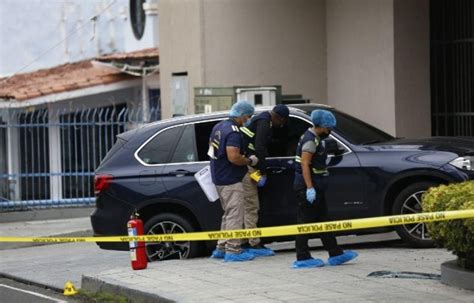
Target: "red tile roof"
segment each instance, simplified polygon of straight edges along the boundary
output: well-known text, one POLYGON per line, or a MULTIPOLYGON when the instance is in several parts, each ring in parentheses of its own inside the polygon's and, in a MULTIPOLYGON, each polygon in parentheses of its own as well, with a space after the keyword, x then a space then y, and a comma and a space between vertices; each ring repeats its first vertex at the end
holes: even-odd
MULTIPOLYGON (((30 99, 46 95, 106 84, 132 79, 136 77, 123 73, 119 70, 103 66, 99 64, 92 64, 93 60, 86 60, 75 63, 69 63, 55 67, 22 74, 15 75, 10 78, 0 78, 0 99, 15 99, 19 101, 30 99)), ((97 60, 104 61, 130 59, 135 60, 139 59, 146 60, 158 56, 158 48, 126 53, 113 54, 97 58, 97 60)))
POLYGON ((125 53, 118 53, 101 56, 96 59, 99 61, 115 61, 132 59, 154 59, 158 60, 159 56, 159 52, 158 48, 147 48, 149 49, 145 49, 137 51, 125 53))

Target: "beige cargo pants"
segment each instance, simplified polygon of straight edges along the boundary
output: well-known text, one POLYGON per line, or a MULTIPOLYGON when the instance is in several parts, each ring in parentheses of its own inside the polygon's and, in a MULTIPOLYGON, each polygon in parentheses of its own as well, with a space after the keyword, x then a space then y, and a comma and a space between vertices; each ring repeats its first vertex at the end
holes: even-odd
MULTIPOLYGON (((249 167, 248 173, 245 176, 242 181, 244 190, 245 197, 244 210, 244 225, 245 229, 257 228, 258 219, 259 203, 258 190, 256 182, 250 178, 250 174, 256 170, 252 167, 249 167)), ((257 246, 260 242, 260 238, 252 238, 247 240, 251 246, 257 246)))
MULTIPOLYGON (((222 208, 224 212, 222 217, 221 230, 226 230, 243 229, 244 225, 244 189, 242 181, 231 185, 215 186, 220 199, 222 208)), ((240 253, 241 241, 240 239, 223 239, 218 241, 217 245, 217 249, 225 251, 227 253, 240 253)))

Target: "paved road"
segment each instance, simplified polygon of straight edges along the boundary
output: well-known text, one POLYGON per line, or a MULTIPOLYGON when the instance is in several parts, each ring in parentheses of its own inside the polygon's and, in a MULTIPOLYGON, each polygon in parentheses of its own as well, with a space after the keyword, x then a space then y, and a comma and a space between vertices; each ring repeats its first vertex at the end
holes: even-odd
POLYGON ((26 303, 30 302, 39 303, 49 303, 76 302, 80 302, 64 296, 57 292, 50 289, 47 289, 33 285, 24 284, 19 282, 4 278, 0 278, 0 297, 2 302, 19 302, 26 303))

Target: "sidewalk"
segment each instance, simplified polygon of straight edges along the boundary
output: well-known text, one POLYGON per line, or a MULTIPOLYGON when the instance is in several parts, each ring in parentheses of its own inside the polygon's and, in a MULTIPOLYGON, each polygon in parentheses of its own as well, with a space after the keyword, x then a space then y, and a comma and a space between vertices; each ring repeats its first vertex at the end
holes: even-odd
MULTIPOLYGON (((290 268, 296 254, 292 251, 277 252, 276 256, 256 259, 246 263, 224 263, 218 260, 203 258, 187 260, 177 260, 151 263, 146 270, 134 271, 128 266, 120 266, 92 276, 84 275, 82 281, 82 287, 91 291, 106 290, 123 293, 140 302, 267 302, 465 302, 472 302, 474 293, 444 285, 439 280, 367 277, 371 273, 377 271, 404 271, 434 274, 440 274, 440 263, 454 258, 452 254, 443 249, 380 248, 355 249, 361 254, 355 262, 340 266, 297 270, 290 268)), ((319 249, 312 256, 326 259, 326 252, 319 249)))
MULTIPOLYGON (((268 245, 278 252, 275 257, 259 258, 245 263, 226 263, 205 257, 188 260, 175 260, 149 263, 146 270, 132 271, 128 252, 102 251, 93 243, 70 243, 6 250, 5 243, 0 243, 0 272, 21 280, 30 281, 60 290, 68 279, 77 286, 90 291, 103 290, 127 295, 136 302, 228 302, 359 302, 472 302, 474 293, 444 285, 438 279, 396 278, 367 277, 370 273, 378 271, 413 272, 440 275, 440 263, 454 259, 453 255, 444 249, 413 249, 402 246, 391 233, 378 235, 340 237, 340 244, 347 244, 344 248, 356 250, 360 255, 356 261, 342 266, 295 270, 290 267, 295 257, 294 242, 279 243, 268 245), (361 241, 366 244, 353 244, 361 241)), ((78 218, 4 223, 0 224, 0 234, 11 236, 43 236, 67 233, 86 234, 90 231, 89 217, 78 218)), ((321 249, 320 240, 311 240, 311 246, 316 247, 312 257, 327 259, 327 253, 321 249)))
MULTIPOLYGON (((90 219, 88 218, 77 218, 52 220, 34 221, 4 223, 0 223, 0 235, 14 237, 16 236, 21 237, 41 237, 56 236, 65 237, 70 236, 74 237, 87 236, 91 236, 92 234, 90 219)), ((51 245, 51 243, 35 243, 21 242, 17 243, 13 242, 14 243, 0 243, 0 250, 45 245, 51 245)))

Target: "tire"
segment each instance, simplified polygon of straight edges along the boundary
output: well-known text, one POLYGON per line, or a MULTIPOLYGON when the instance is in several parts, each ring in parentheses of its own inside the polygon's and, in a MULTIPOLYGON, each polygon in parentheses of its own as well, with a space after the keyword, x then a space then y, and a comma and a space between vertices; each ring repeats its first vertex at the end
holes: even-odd
MULTIPOLYGON (((395 200, 392 209, 392 214, 396 215, 403 214, 410 214, 422 212, 421 199, 422 194, 429 188, 439 184, 432 182, 418 182, 410 185, 401 191, 395 200)), ((396 225, 395 229, 397 233, 403 241, 412 247, 421 248, 435 247, 435 242, 430 237, 425 223, 414 223, 416 224, 396 225)))
MULTIPOLYGON (((146 250, 149 262, 160 261, 171 259, 184 259, 196 257, 199 253, 200 246, 198 242, 194 241, 181 241, 177 242, 146 242, 146 250)), ((173 213, 163 213, 155 216, 146 221, 144 228, 145 234, 162 234, 173 233, 194 232, 196 229, 187 218, 181 216, 173 213)))

